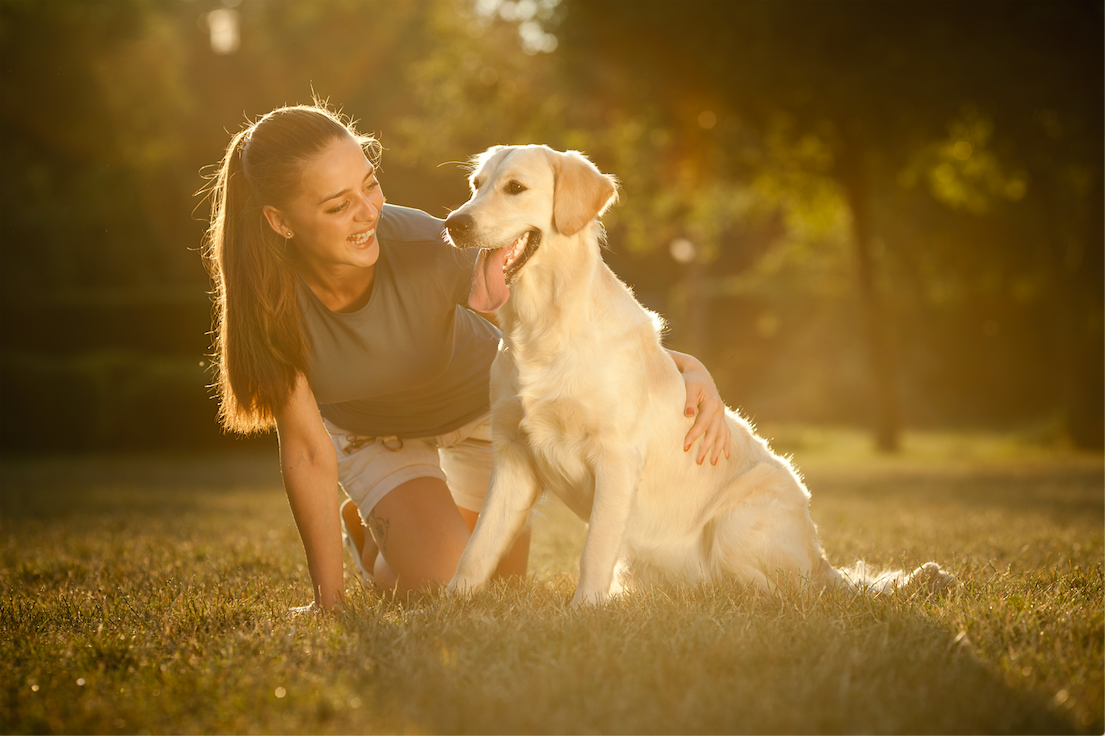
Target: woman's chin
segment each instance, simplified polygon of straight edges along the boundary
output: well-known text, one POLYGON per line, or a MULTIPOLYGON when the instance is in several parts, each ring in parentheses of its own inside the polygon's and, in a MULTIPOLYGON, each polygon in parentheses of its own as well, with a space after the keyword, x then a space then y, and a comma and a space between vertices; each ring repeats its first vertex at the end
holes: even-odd
POLYGON ((367 267, 374 265, 377 261, 379 257, 379 248, 376 239, 374 238, 362 245, 351 245, 349 251, 353 265, 357 265, 367 267))

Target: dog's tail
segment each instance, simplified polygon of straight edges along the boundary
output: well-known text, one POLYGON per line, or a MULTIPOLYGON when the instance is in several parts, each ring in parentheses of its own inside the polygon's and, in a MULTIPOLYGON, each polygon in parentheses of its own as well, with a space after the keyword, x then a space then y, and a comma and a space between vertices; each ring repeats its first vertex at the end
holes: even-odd
POLYGON ((944 570, 935 562, 928 562, 911 571, 897 570, 887 570, 877 571, 869 569, 865 562, 860 561, 850 567, 841 569, 834 568, 823 555, 817 575, 818 582, 828 587, 840 587, 853 591, 874 595, 891 594, 901 591, 913 591, 943 594, 959 585, 957 578, 951 573, 944 570))

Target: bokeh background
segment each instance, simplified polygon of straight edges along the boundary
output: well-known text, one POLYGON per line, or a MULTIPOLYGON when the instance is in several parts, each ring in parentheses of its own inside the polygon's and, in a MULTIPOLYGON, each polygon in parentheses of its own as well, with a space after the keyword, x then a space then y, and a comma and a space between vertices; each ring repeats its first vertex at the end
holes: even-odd
POLYGON ((274 439, 231 439, 218 430, 210 390, 210 285, 198 254, 205 226, 204 174, 242 124, 278 106, 324 98, 354 117, 386 146, 380 178, 389 200, 442 216, 467 199, 463 161, 492 144, 537 142, 582 151, 623 182, 622 202, 607 217, 610 265, 670 322, 668 345, 697 354, 709 365, 726 398, 756 421, 864 426, 877 446, 892 451, 906 429, 993 429, 1028 433, 1048 442, 1100 449, 1103 443, 1104 109, 1102 2, 751 2, 528 0, 0 0, 0 162, 3 174, 0 270, 0 440, 4 453, 258 447, 274 439))

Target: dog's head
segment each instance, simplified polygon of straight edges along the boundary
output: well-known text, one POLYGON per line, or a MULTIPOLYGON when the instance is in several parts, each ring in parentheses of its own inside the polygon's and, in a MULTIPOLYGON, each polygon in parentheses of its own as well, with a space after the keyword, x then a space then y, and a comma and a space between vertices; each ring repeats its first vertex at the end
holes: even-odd
POLYGON ((509 298, 509 288, 519 279, 523 267, 537 255, 543 240, 551 236, 575 236, 585 229, 616 200, 617 184, 613 177, 603 174, 579 152, 557 152, 545 146, 494 146, 474 159, 474 171, 470 179, 472 195, 469 201, 450 215, 445 222, 449 238, 459 248, 480 248, 468 305, 480 312, 498 311, 509 298))

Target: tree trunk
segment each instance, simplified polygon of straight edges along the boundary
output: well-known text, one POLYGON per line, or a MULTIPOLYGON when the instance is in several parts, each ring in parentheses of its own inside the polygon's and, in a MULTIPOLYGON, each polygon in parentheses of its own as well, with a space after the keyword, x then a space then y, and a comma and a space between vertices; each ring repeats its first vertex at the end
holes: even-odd
POLYGON ((1067 384, 1065 412, 1068 432, 1075 445, 1084 449, 1099 450, 1105 448, 1105 333, 1102 280, 1105 273, 1105 193, 1102 172, 1098 169, 1090 195, 1086 225, 1080 234, 1082 254, 1077 263, 1068 263, 1073 309, 1069 316, 1073 324, 1071 373, 1064 377, 1067 384))
POLYGON ((1105 252, 1105 224, 1102 220, 1105 194, 1099 169, 1091 190, 1086 222, 1080 227, 1073 222, 1077 207, 1070 207, 1055 174, 1045 170, 1036 174, 1044 231, 1049 242, 1047 264, 1055 290, 1054 341, 1051 348, 1055 365, 1056 402, 1062 413, 1063 427, 1069 439, 1080 449, 1101 449, 1105 444, 1105 333, 1102 297, 1103 256, 1105 252))
POLYGON ((872 251, 872 227, 870 217, 868 182, 862 149, 850 145, 845 148, 840 162, 839 179, 844 188, 851 211, 861 309, 872 380, 871 404, 877 448, 885 452, 896 452, 900 446, 900 412, 895 387, 895 372, 888 338, 885 312, 875 279, 872 251))

